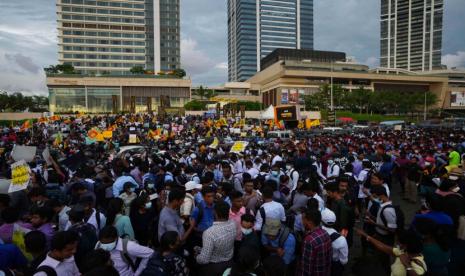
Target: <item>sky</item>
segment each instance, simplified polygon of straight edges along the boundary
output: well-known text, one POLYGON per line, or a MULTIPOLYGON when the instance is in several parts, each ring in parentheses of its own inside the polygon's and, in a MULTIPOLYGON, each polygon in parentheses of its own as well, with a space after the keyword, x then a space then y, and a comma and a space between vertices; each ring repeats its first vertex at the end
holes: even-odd
MULTIPOLYGON (((56 0, 0 0, 0 89, 12 92, 19 91, 31 94, 47 95, 43 68, 57 62, 56 0)), ((200 84, 211 86, 227 82, 227 35, 226 0, 181 0, 181 63, 196 86, 200 84)), ((374 67, 379 66, 379 24, 380 0, 314 0, 314 48, 318 50, 330 50, 346 52, 348 56, 354 57, 358 62, 374 67)), ((445 0, 442 62, 450 67, 465 68, 465 7, 464 0, 445 0)))

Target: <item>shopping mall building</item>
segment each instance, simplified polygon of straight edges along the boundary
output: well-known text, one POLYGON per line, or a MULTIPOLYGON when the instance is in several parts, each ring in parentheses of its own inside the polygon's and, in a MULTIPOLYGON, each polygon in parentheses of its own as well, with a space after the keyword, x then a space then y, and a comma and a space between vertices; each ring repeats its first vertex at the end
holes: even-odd
POLYGON ((78 75, 53 75, 47 76, 47 84, 49 92, 49 103, 50 111, 56 113, 72 113, 76 112, 95 113, 130 112, 141 112, 156 111, 160 105, 162 96, 169 96, 169 106, 174 107, 183 107, 191 98, 191 79, 182 79, 168 76, 136 75, 129 76, 125 75, 117 76, 89 76, 76 74, 78 75))

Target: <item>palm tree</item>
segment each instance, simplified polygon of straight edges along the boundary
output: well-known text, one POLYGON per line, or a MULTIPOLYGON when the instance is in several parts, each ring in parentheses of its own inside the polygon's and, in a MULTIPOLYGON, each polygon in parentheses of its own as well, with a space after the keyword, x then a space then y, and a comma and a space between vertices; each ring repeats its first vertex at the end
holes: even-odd
POLYGON ((202 86, 200 86, 194 93, 194 95, 199 96, 201 100, 206 97, 207 90, 202 86))

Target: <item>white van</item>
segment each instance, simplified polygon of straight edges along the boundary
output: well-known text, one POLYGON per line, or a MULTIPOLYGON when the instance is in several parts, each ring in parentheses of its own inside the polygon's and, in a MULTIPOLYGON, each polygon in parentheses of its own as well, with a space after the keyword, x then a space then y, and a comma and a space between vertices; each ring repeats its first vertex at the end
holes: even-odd
POLYGON ((292 138, 293 136, 293 135, 292 131, 269 131, 267 134, 267 138, 271 140, 278 140, 276 139, 284 140, 288 140, 292 138))

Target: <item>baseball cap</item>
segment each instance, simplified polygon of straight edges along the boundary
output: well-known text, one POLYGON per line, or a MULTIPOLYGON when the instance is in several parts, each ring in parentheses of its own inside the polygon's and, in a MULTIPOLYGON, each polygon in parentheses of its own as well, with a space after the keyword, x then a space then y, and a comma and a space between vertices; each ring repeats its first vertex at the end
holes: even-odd
POLYGON ((331 225, 335 223, 336 221, 336 216, 334 212, 329 209, 325 208, 321 213, 322 218, 322 222, 326 225, 331 225))
POLYGON ((267 219, 265 224, 263 228, 263 234, 266 235, 273 236, 277 236, 281 227, 281 221, 276 219, 267 219))
POLYGON ((198 184, 194 181, 190 181, 185 184, 185 189, 186 191, 190 191, 194 189, 200 190, 202 189, 202 185, 200 184, 198 184))

